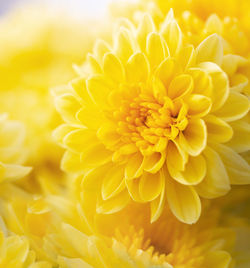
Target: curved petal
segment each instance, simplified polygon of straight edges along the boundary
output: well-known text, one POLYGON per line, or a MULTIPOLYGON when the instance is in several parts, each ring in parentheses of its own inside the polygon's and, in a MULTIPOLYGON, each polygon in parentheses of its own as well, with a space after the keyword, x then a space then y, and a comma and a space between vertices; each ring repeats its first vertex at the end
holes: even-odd
POLYGON ((165 188, 165 180, 163 180, 162 190, 160 195, 157 198, 150 202, 151 221, 151 223, 157 221, 161 214, 163 210, 165 203, 165 195, 166 197, 165 188))
POLYGON ((172 212, 177 218, 179 220, 184 223, 191 224, 195 223, 199 219, 201 211, 201 204, 200 199, 198 195, 192 186, 189 186, 183 185, 175 181, 171 178, 170 177, 166 179, 166 192, 168 203, 172 212))
POLYGON ((166 154, 164 153, 160 153, 156 152, 148 156, 144 156, 143 165, 143 169, 148 172, 153 173, 153 174, 159 171, 163 165, 165 161, 166 157, 166 154))
POLYGON ((153 69, 161 63, 165 58, 165 50, 163 42, 160 34, 153 32, 148 35, 147 40, 146 48, 147 54, 151 68, 153 69))
POLYGON ((101 192, 102 192, 102 199, 105 200, 109 199, 120 193, 125 187, 124 174, 124 166, 114 165, 116 166, 112 166, 103 176, 103 180, 101 192))
POLYGON ((213 62, 219 65, 223 64, 222 63, 223 57, 223 48, 222 41, 220 36, 216 34, 213 34, 209 36, 197 47, 197 62, 213 62))
POLYGON ((181 133, 180 133, 178 141, 182 149, 189 154, 193 156, 197 156, 198 155, 203 151, 206 146, 207 140, 207 132, 205 122, 201 119, 191 119, 188 124, 185 130, 181 133))
POLYGON ((228 146, 234 150, 239 153, 245 152, 249 150, 250 150, 250 125, 246 120, 242 119, 231 123, 230 124, 230 125, 233 129, 233 136, 231 140, 226 144, 228 146))
POLYGON ((146 49, 146 42, 148 34, 155 31, 155 26, 152 18, 149 14, 145 14, 141 20, 140 21, 139 28, 138 26, 137 39, 138 43, 142 51, 145 51, 146 49))
POLYGON ((141 198, 139 191, 140 178, 135 178, 137 179, 129 180, 125 180, 125 183, 129 193, 130 197, 136 202, 140 202, 140 203, 144 202, 141 198))
POLYGON ((100 111, 96 106, 82 106, 76 114, 76 118, 86 127, 90 129, 96 130, 99 128, 103 121, 103 115, 100 111))
POLYGON ((57 110, 61 115, 65 122, 73 123, 77 122, 76 119, 76 114, 81 107, 79 103, 73 95, 69 94, 64 94, 55 98, 55 106, 57 110))
POLYGON ((153 174, 145 172, 143 174, 140 178, 139 187, 139 193, 142 200, 147 202, 150 201, 151 201, 157 198, 161 192, 163 188, 163 185, 164 177, 161 171, 157 172, 158 173, 153 174))
POLYGON ((212 106, 212 102, 211 99, 205 96, 197 94, 191 94, 185 101, 188 106, 188 114, 193 117, 202 117, 208 114, 212 106))
POLYGON ((185 166, 185 168, 184 170, 177 173, 172 176, 176 181, 185 185, 196 185, 200 183, 204 178, 206 174, 206 162, 203 156, 201 155, 199 155, 195 157, 190 156, 185 166))
POLYGON ((173 15, 171 15, 169 14, 174 12, 171 10, 170 10, 168 15, 167 15, 165 20, 163 23, 160 31, 164 38, 168 46, 170 53, 171 56, 173 56, 177 54, 180 50, 181 49, 183 36, 180 28, 176 20, 175 20, 173 15))
POLYGON ((127 164, 126 163, 125 172, 125 179, 131 179, 136 178, 142 175, 143 169, 143 159, 144 159, 141 153, 137 153, 130 157, 130 158, 127 164))
POLYGON ((208 138, 208 142, 214 142, 223 143, 228 141, 232 138, 233 134, 233 130, 231 126, 221 119, 213 115, 209 115, 204 118, 207 128, 208 138))
POLYGON ((98 141, 96 137, 95 133, 87 129, 77 129, 70 132, 64 137, 63 142, 64 145, 74 151, 80 153, 86 150, 87 147, 91 144, 96 144, 98 141))
POLYGON ((230 183, 227 172, 223 163, 220 157, 215 151, 208 147, 204 150, 203 154, 206 160, 207 170, 206 176, 205 177, 199 185, 195 186, 197 191, 199 195, 205 198, 214 198, 222 196, 226 194, 230 189, 230 183))
POLYGON ((228 173, 231 184, 250 184, 250 166, 244 158, 230 148, 224 145, 220 144, 214 144, 213 146, 215 149, 219 154, 225 166, 228 173))
POLYGON ((171 81, 171 82, 167 91, 168 92, 168 96, 172 99, 179 98, 177 97, 182 97, 188 94, 192 91, 193 87, 193 81, 192 76, 184 74, 177 76, 171 81))
POLYGON ((126 70, 127 80, 131 83, 147 82, 149 71, 149 64, 147 59, 143 53, 139 52, 137 53, 132 55, 128 61, 126 66, 126 70), (140 66, 140 68, 137 67, 140 66))
POLYGON ((97 213, 108 214, 116 213, 117 212, 124 208, 128 203, 130 199, 127 189, 125 189, 120 193, 112 198, 111 198, 107 200, 103 200, 99 199, 97 202, 97 207, 96 209, 97 213))
POLYGON ((179 172, 184 170, 187 159, 187 157, 184 152, 180 149, 178 145, 172 142, 169 142, 167 149, 167 155, 166 159, 167 167, 169 172, 172 177, 176 177, 176 176, 179 172))
POLYGON ((104 57, 103 68, 104 74, 108 77, 113 81, 119 83, 120 83, 124 82, 125 78, 125 71, 121 62, 120 61, 114 54, 110 53, 106 53, 104 57))
POLYGON ((209 74, 212 80, 212 91, 209 97, 212 99, 212 107, 211 111, 215 111, 222 107, 226 101, 228 97, 229 93, 229 81, 228 77, 224 71, 217 65, 211 62, 204 62, 200 64, 198 66, 209 74))
POLYGON ((100 143, 92 145, 91 145, 82 153, 81 160, 83 166, 91 168, 91 167, 95 167, 106 163, 110 161, 112 156, 112 152, 106 149, 104 145, 100 143))
POLYGON ((215 112, 215 115, 223 119, 228 122, 237 120, 245 116, 248 112, 250 107, 250 103, 248 98, 245 96, 237 92, 231 92, 228 97, 228 98, 225 103, 220 109, 215 112))

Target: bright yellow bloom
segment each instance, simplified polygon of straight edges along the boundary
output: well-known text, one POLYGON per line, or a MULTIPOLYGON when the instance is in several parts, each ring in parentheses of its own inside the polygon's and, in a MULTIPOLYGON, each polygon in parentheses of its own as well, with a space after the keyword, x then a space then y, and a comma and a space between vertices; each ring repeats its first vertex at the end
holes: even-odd
POLYGON ((56 130, 55 136, 67 149, 62 161, 63 170, 85 174, 82 179, 83 185, 90 185, 99 192, 97 208, 98 213, 113 213, 125 207, 131 199, 141 203, 151 203, 151 220, 155 221, 160 215, 166 200, 177 219, 187 223, 193 223, 198 220, 201 210, 200 196, 206 198, 215 198, 226 194, 230 189, 230 184, 249 184, 250 165, 237 153, 249 150, 249 140, 241 139, 237 147, 242 149, 237 151, 228 143, 232 138, 236 124, 245 124, 239 120, 249 112, 249 100, 242 92, 242 88, 230 87, 230 79, 244 59, 236 55, 223 55, 222 39, 216 34, 210 35, 195 48, 184 41, 183 35, 171 11, 170 11, 158 32, 150 16, 145 15, 137 29, 128 21, 124 21, 115 36, 113 46, 97 41, 93 55, 89 55, 90 74, 86 77, 72 81, 70 88, 62 88, 56 91, 56 106, 66 123, 56 130), (221 69, 226 61, 227 73, 221 69))
POLYGON ((34 251, 30 249, 30 245, 26 237, 17 235, 9 232, 0 217, 0 267, 3 268, 52 268, 52 265, 45 261, 36 261, 36 255, 34 251))
POLYGON ((220 207, 213 207, 207 204, 204 209, 204 213, 199 222, 193 225, 187 225, 177 220, 168 209, 165 209, 158 222, 150 224, 150 213, 146 206, 142 207, 135 204, 129 206, 117 214, 109 215, 96 215, 95 220, 95 230, 91 228, 88 221, 86 221, 87 216, 81 208, 79 204, 74 209, 78 212, 73 215, 74 208, 65 206, 67 203, 55 199, 55 208, 61 207, 55 211, 59 213, 68 211, 70 216, 62 219, 64 222, 57 226, 57 230, 50 238, 51 247, 57 256, 57 261, 61 267, 73 268, 78 267, 92 267, 96 268, 105 267, 115 268, 116 267, 150 267, 181 268, 186 267, 195 268, 216 267, 220 268, 233 267, 233 263, 238 260, 233 260, 231 256, 235 250, 234 244, 235 238, 235 233, 229 228, 225 228, 219 224, 221 213, 220 207), (61 203, 64 205, 57 205, 61 203))
POLYGON ((30 167, 26 167, 22 165, 26 159, 27 153, 25 149, 24 150, 25 130, 24 126, 21 122, 8 120, 7 115, 2 113, 0 116, 0 183, 7 181, 11 181, 19 179, 25 176, 29 173, 31 169, 30 167))

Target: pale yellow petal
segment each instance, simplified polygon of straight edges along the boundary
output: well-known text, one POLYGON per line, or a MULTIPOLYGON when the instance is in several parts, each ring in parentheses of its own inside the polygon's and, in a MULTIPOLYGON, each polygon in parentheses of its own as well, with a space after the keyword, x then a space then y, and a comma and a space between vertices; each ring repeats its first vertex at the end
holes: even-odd
POLYGON ((161 193, 157 198, 150 202, 150 207, 151 219, 151 223, 157 221, 161 214, 164 208, 165 204, 165 198, 166 200, 165 194, 166 196, 165 189, 165 179, 163 182, 163 185, 161 193))
POLYGON ((111 214, 119 211, 125 207, 128 203, 130 199, 129 195, 127 190, 123 190, 123 191, 114 197, 107 200, 99 200, 97 204, 97 210, 96 208, 97 213, 107 214, 111 214))
POLYGON ((126 72, 128 81, 132 83, 146 82, 148 78, 149 72, 149 65, 148 61, 146 57, 143 53, 139 52, 137 53, 132 55, 128 61, 126 67, 126 72), (140 66, 139 68, 137 67, 140 66))
POLYGON ((188 114, 193 117, 202 117, 209 113, 209 110, 210 112, 212 106, 212 102, 211 99, 205 96, 197 94, 192 94, 185 100, 189 108, 188 109, 188 114))
POLYGON ((126 163, 125 172, 125 178, 127 179, 131 179, 136 178, 142 175, 143 169, 143 159, 144 159, 141 153, 137 153, 130 157, 130 158, 127 164, 126 163))
POLYGON ((198 155, 203 151, 206 146, 207 140, 207 132, 205 122, 201 119, 190 119, 188 125, 186 128, 183 132, 184 133, 180 133, 178 141, 179 144, 184 151, 193 156, 197 156, 198 155))
POLYGON ((175 181, 171 178, 170 177, 166 179, 166 192, 168 203, 172 212, 177 218, 180 221, 188 224, 192 224, 198 221, 201 211, 201 204, 200 199, 198 195, 192 186, 189 186, 183 185, 175 181))
POLYGON ((219 65, 223 64, 222 63, 223 57, 223 47, 221 37, 216 34, 212 34, 204 40, 202 42, 197 48, 197 62, 213 62, 219 65))
MULTIPOLYGON (((161 27, 160 31, 166 42, 169 49, 170 55, 173 56, 177 54, 180 50, 182 45, 182 38, 183 38, 181 30, 177 22, 174 18, 173 15, 169 16, 169 13, 166 18, 161 27)), ((170 10, 170 12, 174 12, 172 11, 170 10)))
POLYGON ((103 121, 103 115, 100 111, 96 106, 82 106, 82 107, 76 114, 76 118, 85 126, 90 129, 91 129, 95 130, 99 128, 103 121))
POLYGON ((101 188, 102 195, 102 199, 105 200, 109 199, 115 196, 121 192, 125 188, 124 173, 124 166, 115 165, 109 169, 106 173, 102 175, 103 177, 102 190, 101 188))
POLYGON ((110 92, 112 91, 113 87, 104 77, 100 75, 97 75, 92 77, 87 80, 87 88, 90 95, 93 100, 94 103, 102 108, 108 107, 107 99, 110 92))
POLYGON ((185 166, 185 169, 182 171, 177 172, 172 175, 173 178, 178 182, 185 185, 196 185, 200 183, 204 178, 206 174, 206 162, 203 156, 201 155, 199 155, 194 157, 190 156, 185 166))
POLYGON ((224 164, 230 179, 231 184, 238 184, 242 185, 246 184, 250 184, 250 166, 244 158, 227 146, 220 144, 214 144, 213 147, 219 154, 224 164))
POLYGON ((138 29, 137 36, 137 40, 139 44, 142 51, 144 52, 146 49, 146 43, 147 37, 150 33, 155 31, 155 26, 152 18, 149 14, 145 14, 141 20, 138 29))
POLYGON ((229 96, 224 104, 220 109, 216 111, 215 115, 219 117, 228 122, 237 120, 245 116, 248 112, 250 107, 250 103, 248 98, 245 96, 237 92, 230 92, 229 96))
POLYGON ((223 120, 213 115, 207 115, 204 119, 207 127, 208 139, 209 142, 214 142, 223 143, 228 141, 232 138, 233 134, 233 130, 232 127, 223 120))
POLYGON ((153 200, 158 197, 161 192, 163 188, 164 174, 163 175, 162 171, 156 172, 158 173, 153 174, 146 172, 144 172, 140 178, 139 187, 139 192, 140 196, 143 201, 148 202, 153 200))
POLYGON ((160 35, 157 33, 151 33, 147 38, 147 42, 146 49, 149 62, 152 69, 153 69, 159 65, 165 58, 166 55, 163 42, 160 35))
POLYGON ((193 89, 193 81, 192 76, 184 74, 181 75, 177 76, 171 81, 171 82, 168 89, 167 88, 168 95, 171 99, 180 98, 190 93, 193 89))
POLYGON ((104 57, 103 70, 105 75, 109 78, 115 82, 120 83, 124 82, 125 76, 125 71, 123 66, 119 59, 113 54, 111 53, 106 53, 104 57))
POLYGON ((70 132, 65 136, 63 140, 63 144, 68 148, 69 148, 74 151, 77 152, 81 153, 82 152, 88 147, 90 143, 96 143, 97 141, 95 134, 95 133, 87 129, 77 129, 70 132))
POLYGON ((197 191, 198 191, 199 195, 205 198, 216 198, 225 195, 230 189, 230 183, 228 175, 225 167, 219 155, 215 151, 208 147, 204 150, 203 154, 206 160, 207 170, 206 175, 202 182, 199 185, 195 186, 197 191))
POLYGON ((231 140, 227 143, 228 146, 234 150, 239 153, 245 152, 250 150, 250 124, 243 119, 232 122, 231 121, 230 125, 233 129, 233 136, 231 140))
POLYGON ((144 156, 143 165, 143 169, 146 171, 154 174, 154 173, 158 172, 163 165, 165 161, 166 157, 166 154, 164 153, 160 153, 156 152, 148 156, 144 156))
POLYGON ((55 101, 55 105, 57 110, 61 115, 63 117, 64 121, 73 123, 76 122, 76 114, 81 107, 79 103, 73 95, 69 94, 64 94, 64 95, 57 97, 55 101))

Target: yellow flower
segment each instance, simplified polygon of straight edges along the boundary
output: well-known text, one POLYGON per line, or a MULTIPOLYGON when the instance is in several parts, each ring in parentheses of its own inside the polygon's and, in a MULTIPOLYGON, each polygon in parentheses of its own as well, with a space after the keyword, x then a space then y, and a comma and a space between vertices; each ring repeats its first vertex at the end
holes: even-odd
MULTIPOLYGON (((73 224, 64 219, 50 238, 51 247, 56 253, 58 262, 62 268, 85 267, 92 267, 96 268, 103 267, 155 267, 176 268, 191 267, 195 268, 214 267, 222 268, 229 267, 233 267, 234 261, 231 256, 234 252, 235 233, 229 228, 225 228, 219 224, 220 217, 222 217, 220 208, 207 205, 199 222, 193 225, 189 225, 182 223, 175 218, 168 209, 165 209, 158 222, 150 223, 150 213, 146 206, 140 207, 134 203, 117 214, 97 216, 95 219, 95 231, 91 228, 88 221, 86 221, 86 215, 79 204, 76 206, 78 214, 75 214, 73 224)), ((60 210, 65 212, 67 208, 63 202, 64 209, 60 210)), ((72 207, 69 211, 72 220, 72 207)))
POLYGON ((26 159, 27 153, 24 148, 25 130, 24 126, 21 122, 9 120, 8 119, 6 114, 1 114, 0 117, 0 182, 17 180, 27 175, 31 171, 31 167, 26 167, 22 165, 26 159))
POLYGON ((45 261, 36 261, 36 255, 34 251, 30 249, 30 246, 27 237, 17 235, 9 232, 5 226, 1 218, 0 219, 0 267, 3 268, 52 268, 52 265, 45 261))
MULTIPOLYGON (((81 174, 85 173, 82 179, 82 184, 94 188, 98 193, 97 213, 113 213, 120 210, 127 205, 131 198, 138 203, 151 203, 151 220, 155 221, 160 215, 166 200, 177 219, 186 223, 193 223, 198 220, 201 210, 200 196, 206 198, 216 198, 229 192, 231 184, 248 184, 250 171, 248 163, 228 144, 234 134, 234 124, 249 112, 249 100, 241 92, 229 87, 230 75, 221 69, 227 55, 223 56, 223 45, 220 37, 215 34, 209 36, 196 47, 184 42, 182 33, 171 10, 159 30, 157 30, 150 16, 146 15, 137 29, 128 21, 124 21, 115 36, 113 47, 101 41, 96 44, 93 55, 89 56, 90 73, 87 77, 74 80, 69 86, 55 91, 57 108, 66 123, 57 129, 55 135, 67 150, 62 160, 62 166, 64 170, 81 174)), ((236 61, 228 60, 229 68, 233 73, 241 60, 240 56, 228 56, 236 61)), ((249 150, 249 139, 238 141, 242 152, 249 150)))

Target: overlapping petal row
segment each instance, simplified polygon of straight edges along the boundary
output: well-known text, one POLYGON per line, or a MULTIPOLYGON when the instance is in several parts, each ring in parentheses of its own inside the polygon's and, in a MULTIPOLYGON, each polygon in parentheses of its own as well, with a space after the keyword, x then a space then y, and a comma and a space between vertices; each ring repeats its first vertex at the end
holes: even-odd
POLYGON ((66 87, 55 90, 57 108, 66 123, 55 131, 55 136, 67 150, 62 161, 62 168, 67 171, 82 174, 82 185, 98 192, 97 212, 109 214, 119 211, 132 200, 141 203, 150 203, 152 221, 157 220, 167 202, 176 218, 186 223, 193 223, 198 220, 201 210, 200 197, 215 198, 224 195, 229 192, 231 184, 248 184, 250 168, 248 164, 240 154, 249 150, 249 139, 239 139, 240 132, 246 136, 250 129, 246 119, 249 109, 249 101, 244 92, 244 88, 248 83, 232 86, 234 77, 241 67, 248 64, 247 60, 240 56, 223 53, 223 40, 218 34, 211 34, 196 47, 186 41, 186 33, 182 32, 171 10, 158 29, 150 16, 146 14, 137 28, 129 20, 123 20, 115 31, 113 46, 99 40, 86 64, 79 69, 81 73, 85 72, 84 76, 71 82, 70 88, 66 87))
POLYGON ((8 119, 7 114, 1 114, 0 117, 0 183, 7 181, 12 181, 21 178, 25 176, 31 171, 31 167, 26 167, 22 165, 26 159, 27 154, 25 151, 24 143, 25 135, 25 130, 24 126, 21 122, 8 119))

